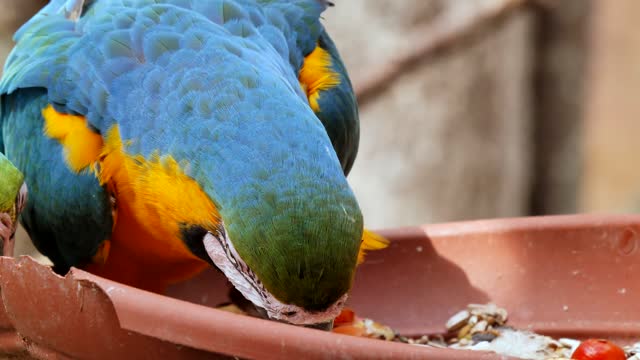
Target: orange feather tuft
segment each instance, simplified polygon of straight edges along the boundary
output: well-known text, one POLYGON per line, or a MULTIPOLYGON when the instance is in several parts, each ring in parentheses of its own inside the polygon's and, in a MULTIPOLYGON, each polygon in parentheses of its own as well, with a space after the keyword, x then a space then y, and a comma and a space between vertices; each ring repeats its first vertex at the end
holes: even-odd
POLYGON ((51 104, 41 111, 45 122, 44 127, 44 133, 49 137, 58 140, 63 146, 65 150, 65 159, 70 169, 76 172, 80 172, 88 167, 92 169, 103 147, 103 140, 100 135, 88 127, 85 118, 81 116, 58 113, 51 104))
POLYGON ((363 264, 366 251, 376 250, 380 250, 386 248, 389 244, 388 240, 382 236, 364 228, 362 240, 358 256, 358 265, 363 264))
POLYGON ((320 111, 320 107, 318 102, 321 92, 332 88, 340 84, 340 76, 331 68, 332 62, 330 54, 318 45, 305 59, 299 74, 299 81, 302 88, 306 93, 308 98, 309 103, 314 112, 320 111))

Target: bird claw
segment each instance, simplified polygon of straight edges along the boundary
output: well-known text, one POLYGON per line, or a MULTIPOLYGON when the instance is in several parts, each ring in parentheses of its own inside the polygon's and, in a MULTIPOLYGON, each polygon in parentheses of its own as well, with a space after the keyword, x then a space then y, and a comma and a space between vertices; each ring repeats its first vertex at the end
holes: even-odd
POLYGON ((2 240, 2 256, 8 256, 13 257, 15 240, 14 239, 14 228, 13 223, 9 215, 5 213, 0 213, 0 240, 2 240))

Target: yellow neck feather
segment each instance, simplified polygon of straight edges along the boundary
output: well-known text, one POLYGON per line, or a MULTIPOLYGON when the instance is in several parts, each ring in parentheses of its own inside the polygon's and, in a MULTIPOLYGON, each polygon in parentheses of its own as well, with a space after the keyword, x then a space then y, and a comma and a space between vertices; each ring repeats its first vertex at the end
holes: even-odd
POLYGON ((340 84, 340 76, 331 67, 332 63, 331 56, 328 52, 319 46, 316 47, 305 59, 299 74, 299 80, 302 87, 306 92, 311 108, 316 112, 321 111, 318 102, 321 92, 332 88, 340 84))

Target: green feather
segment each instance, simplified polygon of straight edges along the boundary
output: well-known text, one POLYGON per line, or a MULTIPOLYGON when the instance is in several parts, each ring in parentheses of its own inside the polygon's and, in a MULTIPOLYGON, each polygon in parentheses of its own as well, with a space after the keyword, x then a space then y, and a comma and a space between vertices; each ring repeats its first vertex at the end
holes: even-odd
POLYGON ((13 207, 21 186, 24 181, 24 176, 4 155, 0 153, 0 212, 7 212, 13 207))

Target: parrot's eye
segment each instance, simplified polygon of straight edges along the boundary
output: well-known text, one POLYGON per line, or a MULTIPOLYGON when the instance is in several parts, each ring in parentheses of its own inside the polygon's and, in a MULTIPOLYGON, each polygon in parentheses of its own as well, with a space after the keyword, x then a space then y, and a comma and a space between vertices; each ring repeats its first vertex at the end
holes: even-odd
POLYGON ((289 312, 284 312, 283 315, 288 316, 293 316, 297 314, 297 312, 295 311, 287 311, 289 312))

